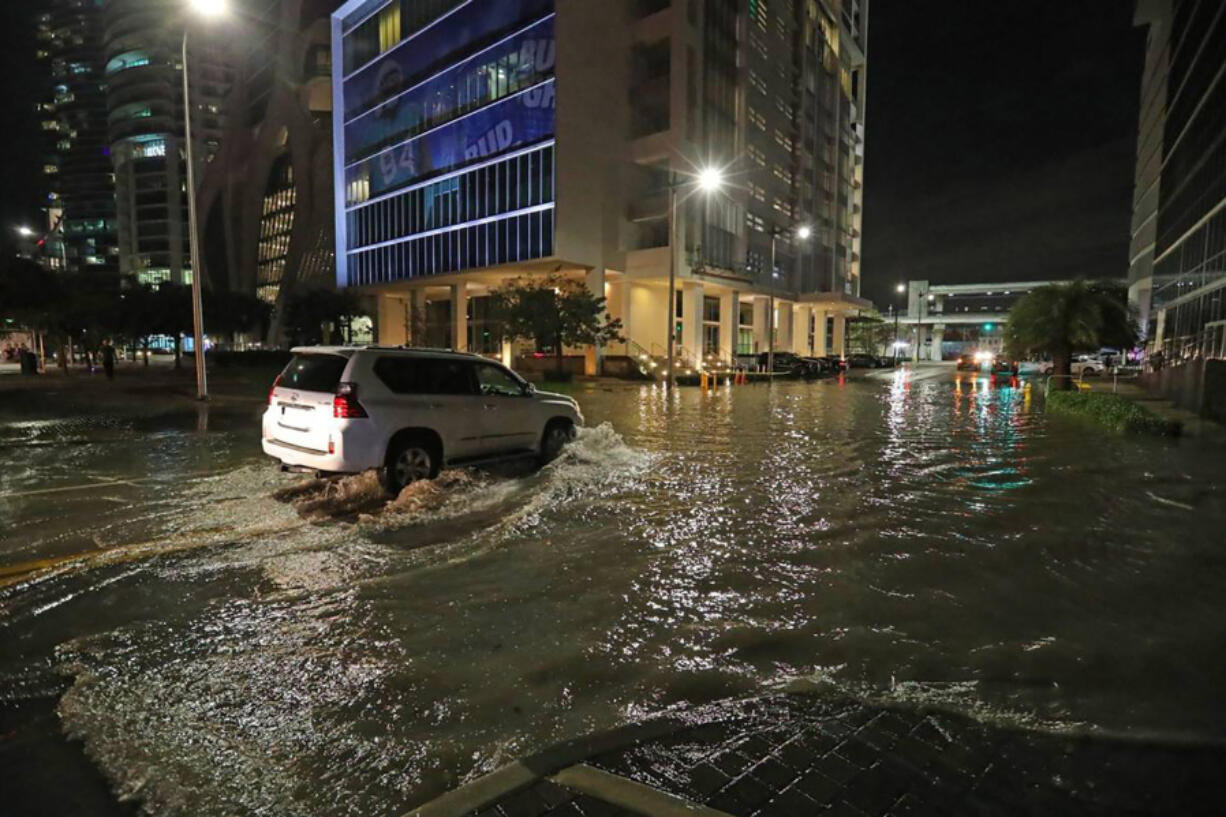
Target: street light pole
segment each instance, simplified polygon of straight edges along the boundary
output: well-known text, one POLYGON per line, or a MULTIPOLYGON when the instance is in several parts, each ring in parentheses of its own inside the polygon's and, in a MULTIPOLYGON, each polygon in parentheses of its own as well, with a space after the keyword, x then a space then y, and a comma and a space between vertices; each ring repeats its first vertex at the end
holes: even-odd
MULTIPOLYGON (((192 279, 193 331, 198 401, 208 400, 207 375, 205 355, 202 296, 202 267, 200 259, 194 148, 192 129, 192 109, 190 91, 189 48, 190 18, 184 22, 182 45, 182 61, 185 149, 189 221, 189 242, 192 279)), ((193 0, 198 13, 213 15, 220 14, 224 9, 221 3, 216 0, 193 0)))
MULTIPOLYGON (((901 313, 901 299, 899 304, 895 310, 895 340, 893 346, 893 358, 894 366, 897 367, 899 359, 899 353, 900 333, 899 324, 901 313)), ((896 288, 896 293, 902 294, 907 290, 905 284, 899 283, 896 288)))
MULTIPOLYGON (((676 229, 677 193, 681 184, 674 177, 670 177, 669 191, 668 238, 669 261, 666 350, 667 354, 666 373, 666 389, 671 390, 675 385, 674 359, 675 355, 676 285, 676 229)), ((718 168, 705 168, 696 177, 697 188, 708 195, 719 189, 723 183, 723 174, 718 168)))
MULTIPOLYGON (((771 239, 770 250, 770 267, 768 299, 768 339, 767 370, 768 376, 773 374, 774 369, 773 365, 774 359, 776 322, 775 317, 775 289, 777 258, 777 241, 782 232, 778 227, 772 227, 770 234, 771 239)), ((792 228, 787 232, 792 236, 806 241, 813 232, 807 224, 792 228)))
POLYGON ((668 222, 669 238, 668 242, 669 254, 669 266, 667 308, 667 325, 666 346, 667 362, 666 389, 671 390, 675 385, 674 360, 675 355, 676 285, 676 219, 677 185, 675 180, 670 180, 668 205, 669 209, 668 222))
POLYGON ((776 321, 775 286, 778 228, 772 228, 771 233, 770 256, 770 265, 768 283, 769 288, 768 297, 768 341, 767 372, 768 378, 773 377, 774 367, 775 329, 776 321))

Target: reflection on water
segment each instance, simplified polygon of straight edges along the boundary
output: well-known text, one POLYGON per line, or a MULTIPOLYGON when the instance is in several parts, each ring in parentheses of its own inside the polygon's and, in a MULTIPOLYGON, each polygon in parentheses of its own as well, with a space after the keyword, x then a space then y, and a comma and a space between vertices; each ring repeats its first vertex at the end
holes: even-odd
POLYGON ((1226 676, 1226 559, 1218 546, 1226 509, 1220 477, 1221 452, 1183 443, 1114 437, 1048 420, 1029 386, 967 376, 934 380, 899 372, 875 382, 836 382, 667 393, 657 387, 594 388, 577 393, 592 426, 560 461, 542 471, 452 472, 385 505, 368 476, 324 484, 276 474, 258 459, 253 430, 211 417, 208 430, 34 422, 0 428, 5 440, 42 440, 5 449, 0 557, 6 564, 132 542, 172 542, 169 550, 0 586, 0 688, 17 697, 65 684, 60 716, 119 788, 161 814, 398 814, 449 786, 541 746, 677 705, 790 685, 814 683, 869 698, 945 706, 1015 723, 1222 739, 1226 713, 1218 690, 1226 676), (61 485, 72 490, 49 496, 22 493, 61 485))

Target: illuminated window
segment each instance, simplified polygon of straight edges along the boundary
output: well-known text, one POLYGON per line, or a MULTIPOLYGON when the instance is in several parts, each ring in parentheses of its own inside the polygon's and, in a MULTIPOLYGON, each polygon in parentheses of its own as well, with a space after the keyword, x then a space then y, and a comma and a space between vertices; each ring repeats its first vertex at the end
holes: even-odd
POLYGON ((379 47, 380 53, 388 51, 401 41, 401 10, 399 2, 394 2, 379 13, 379 47))

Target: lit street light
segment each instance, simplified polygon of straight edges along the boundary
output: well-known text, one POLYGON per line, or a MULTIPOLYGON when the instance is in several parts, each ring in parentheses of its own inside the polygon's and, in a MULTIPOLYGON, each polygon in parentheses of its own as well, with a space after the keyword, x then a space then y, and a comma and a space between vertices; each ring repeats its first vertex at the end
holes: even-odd
MULTIPOLYGON (((901 313, 902 299, 895 311, 895 332, 894 355, 894 364, 897 368, 899 356, 899 344, 901 340, 899 333, 899 322, 901 313)), ((903 283, 899 283, 896 287, 896 292, 900 295, 904 295, 907 291, 907 286, 903 283)))
MULTIPOLYGON (((675 348, 676 295, 676 224, 677 192, 682 187, 694 183, 690 181, 677 181, 675 177, 668 187, 669 193, 669 265, 666 348, 667 360, 666 388, 671 389, 675 384, 674 368, 675 348)), ((714 167, 708 167, 701 170, 696 178, 697 189, 708 195, 715 193, 723 186, 724 178, 721 170, 714 167)))
MULTIPOLYGON (((777 238, 789 232, 774 226, 771 231, 770 270, 768 304, 768 338, 767 371, 768 375, 773 375, 776 319, 775 312, 775 290, 777 247, 777 238)), ((812 229, 807 225, 802 225, 789 230, 795 239, 806 240, 812 235, 812 229)))
POLYGON ((22 225, 17 228, 18 234, 25 238, 30 238, 36 235, 36 231, 30 227, 25 225, 22 225))
MULTIPOLYGON (((202 299, 202 267, 200 259, 194 152, 192 129, 192 106, 190 100, 189 41, 191 20, 185 20, 182 44, 182 59, 185 147, 187 171, 190 261, 192 272, 192 289, 194 344, 198 400, 208 400, 207 379, 205 359, 202 299)), ((227 0, 188 0, 189 11, 204 19, 213 19, 223 16, 227 11, 227 0)))

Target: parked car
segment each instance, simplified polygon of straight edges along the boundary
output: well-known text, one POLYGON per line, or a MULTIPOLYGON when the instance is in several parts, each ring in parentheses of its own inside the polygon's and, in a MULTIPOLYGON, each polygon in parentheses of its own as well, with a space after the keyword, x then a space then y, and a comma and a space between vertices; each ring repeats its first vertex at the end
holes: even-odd
MULTIPOLYGON (((790 351, 776 351, 773 356, 774 372, 800 377, 820 377, 825 371, 823 365, 815 358, 801 357, 790 351)), ((757 358, 758 367, 760 371, 767 371, 769 363, 769 353, 760 353, 757 358)))
POLYGON ((362 348, 306 347, 293 350, 294 357, 273 384, 263 419, 262 449, 285 468, 329 474, 351 474, 377 468, 384 488, 393 496, 413 481, 433 479, 444 466, 478 464, 505 457, 534 456, 543 464, 556 457, 584 423, 578 404, 571 397, 539 391, 506 367, 479 356, 453 352, 371 346, 362 348))
MULTIPOLYGON (((1103 373, 1106 368, 1100 360, 1088 358, 1075 360, 1071 364, 1071 374, 1076 377, 1091 376, 1096 376, 1103 373)), ((1044 375, 1050 375, 1054 373, 1054 362, 1045 360, 1040 366, 1039 372, 1044 375)))
POLYGON ((874 355, 859 353, 846 355, 846 364, 848 368, 869 368, 874 369, 891 367, 893 363, 892 359, 882 358, 874 355))
POLYGON ((828 355, 817 358, 824 362, 828 369, 833 374, 845 373, 848 367, 846 360, 839 356, 835 355, 828 355))

